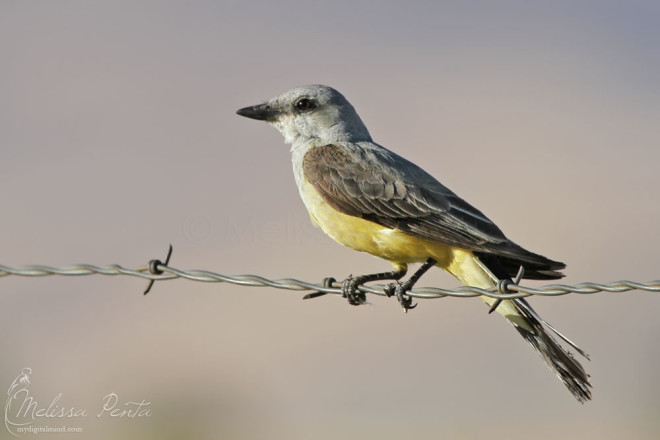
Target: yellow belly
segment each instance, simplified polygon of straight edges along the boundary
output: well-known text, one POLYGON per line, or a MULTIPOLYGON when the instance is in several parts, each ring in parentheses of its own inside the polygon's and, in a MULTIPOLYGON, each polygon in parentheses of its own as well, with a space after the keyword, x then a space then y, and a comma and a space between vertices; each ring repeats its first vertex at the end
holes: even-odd
POLYGON ((347 247, 383 258, 391 262, 402 264, 423 262, 432 257, 438 261, 441 266, 448 265, 452 257, 451 247, 419 239, 395 229, 386 228, 376 223, 341 213, 327 204, 312 185, 306 183, 301 190, 301 194, 313 222, 332 238, 339 243, 347 247))

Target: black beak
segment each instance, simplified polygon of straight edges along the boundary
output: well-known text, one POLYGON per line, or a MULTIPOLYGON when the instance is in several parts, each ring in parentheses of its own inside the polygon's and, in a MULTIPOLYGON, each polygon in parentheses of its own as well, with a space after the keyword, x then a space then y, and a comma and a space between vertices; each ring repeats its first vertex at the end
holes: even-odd
POLYGON ((237 114, 248 118, 270 122, 277 120, 280 115, 280 111, 267 103, 258 105, 242 108, 237 111, 237 114))

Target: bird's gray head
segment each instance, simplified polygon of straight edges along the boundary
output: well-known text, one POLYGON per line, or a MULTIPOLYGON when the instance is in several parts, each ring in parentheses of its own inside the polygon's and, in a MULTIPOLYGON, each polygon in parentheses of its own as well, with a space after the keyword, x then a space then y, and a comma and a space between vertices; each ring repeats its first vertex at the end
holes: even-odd
POLYGON ((282 133, 287 143, 295 144, 299 142, 318 142, 323 143, 371 141, 371 136, 353 107, 343 95, 331 87, 320 85, 310 85, 296 88, 288 91, 262 104, 244 108, 237 111, 239 115, 250 118, 265 121, 271 124, 282 133))

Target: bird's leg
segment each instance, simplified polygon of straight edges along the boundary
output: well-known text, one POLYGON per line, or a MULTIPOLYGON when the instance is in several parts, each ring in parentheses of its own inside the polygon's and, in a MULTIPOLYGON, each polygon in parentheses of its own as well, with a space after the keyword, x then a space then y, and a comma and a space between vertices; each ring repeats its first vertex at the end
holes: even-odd
POLYGON ((406 294, 422 276, 425 273, 438 262, 432 258, 429 258, 406 282, 395 282, 390 284, 384 289, 388 297, 395 295, 406 313, 410 309, 414 308, 418 305, 412 303, 412 297, 406 294))
POLYGON ((366 297, 365 293, 360 291, 358 287, 368 282, 386 280, 400 280, 407 272, 407 266, 403 265, 399 265, 394 271, 373 274, 354 276, 350 276, 342 282, 342 297, 347 298, 350 305, 358 305, 362 304, 366 301, 366 297))

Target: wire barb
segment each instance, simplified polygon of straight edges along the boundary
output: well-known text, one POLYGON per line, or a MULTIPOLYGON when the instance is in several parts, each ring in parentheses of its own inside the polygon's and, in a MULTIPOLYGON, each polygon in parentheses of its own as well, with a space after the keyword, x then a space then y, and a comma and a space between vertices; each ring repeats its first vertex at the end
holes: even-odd
MULTIPOLYGON (((519 285, 519 284, 523 277, 525 272, 523 266, 521 265, 517 274, 514 280, 507 279, 503 279, 498 282, 497 287, 498 292, 502 294, 510 294, 514 292, 509 289, 509 286, 514 285, 519 285)), ((495 301, 487 313, 491 314, 497 309, 504 299, 500 298, 495 301)))
MULTIPOLYGON (((173 250, 172 244, 170 244, 166 259, 164 263, 157 259, 152 260, 149 262, 148 269, 150 273, 156 275, 160 275, 164 273, 160 268, 160 266, 167 266, 170 260, 173 250)), ((150 291, 153 285, 156 280, 152 278, 149 282, 147 287, 143 293, 144 296, 150 291)))
MULTIPOLYGON (((303 296, 303 300, 316 298, 328 294, 328 292, 324 291, 317 291, 305 295, 303 296)), ((333 283, 336 283, 336 279, 332 277, 327 277, 323 279, 322 283, 323 287, 328 288, 332 288, 333 283)))

